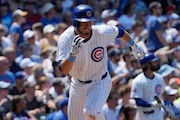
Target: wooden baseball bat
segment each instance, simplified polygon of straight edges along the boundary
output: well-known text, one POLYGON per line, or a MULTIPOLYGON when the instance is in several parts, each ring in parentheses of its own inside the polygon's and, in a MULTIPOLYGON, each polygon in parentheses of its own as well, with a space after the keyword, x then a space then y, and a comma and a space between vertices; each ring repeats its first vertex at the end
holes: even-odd
MULTIPOLYGON (((154 96, 154 98, 157 102, 162 104, 162 103, 158 96, 154 96)), ((162 107, 167 115, 168 115, 168 112, 164 106, 163 104, 162 107)))

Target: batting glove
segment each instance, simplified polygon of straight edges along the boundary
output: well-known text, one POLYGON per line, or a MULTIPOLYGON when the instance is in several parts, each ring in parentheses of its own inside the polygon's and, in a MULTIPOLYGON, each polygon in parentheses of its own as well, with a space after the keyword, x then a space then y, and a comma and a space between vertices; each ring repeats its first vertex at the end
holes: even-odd
POLYGON ((157 101, 153 101, 152 103, 151 101, 151 106, 155 108, 161 108, 162 107, 162 103, 158 103, 157 101))
POLYGON ((132 52, 134 56, 136 59, 140 59, 144 58, 145 54, 142 48, 137 46, 138 45, 134 43, 134 44, 135 45, 131 46, 132 52))
POLYGON ((82 44, 85 39, 81 37, 79 36, 81 35, 76 35, 73 40, 72 46, 70 51, 71 55, 71 56, 76 57, 79 52, 79 50, 82 44))

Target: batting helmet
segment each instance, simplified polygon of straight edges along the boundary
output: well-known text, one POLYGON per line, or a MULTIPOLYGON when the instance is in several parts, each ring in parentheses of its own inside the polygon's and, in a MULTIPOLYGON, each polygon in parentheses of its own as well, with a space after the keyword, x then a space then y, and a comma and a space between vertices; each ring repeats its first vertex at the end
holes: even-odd
POLYGON ((87 5, 82 4, 80 5, 79 5, 76 7, 75 8, 73 11, 72 16, 73 20, 73 24, 75 27, 79 27, 79 22, 82 22, 95 21, 94 15, 94 11, 91 7, 87 5))
POLYGON ((140 64, 142 65, 143 64, 147 64, 145 63, 156 61, 160 59, 158 58, 152 53, 148 53, 147 55, 146 53, 144 58, 140 60, 140 64))

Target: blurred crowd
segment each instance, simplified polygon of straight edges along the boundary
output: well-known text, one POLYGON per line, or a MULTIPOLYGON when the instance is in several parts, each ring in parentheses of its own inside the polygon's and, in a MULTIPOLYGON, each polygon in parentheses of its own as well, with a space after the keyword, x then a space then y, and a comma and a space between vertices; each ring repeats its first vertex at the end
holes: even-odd
MULTIPOLYGON (((72 11, 75 6, 81 4, 88 4, 94 9, 96 21, 94 25, 104 24, 118 26, 120 26, 127 30, 131 35, 135 42, 143 48, 145 52, 153 52, 159 59, 160 68, 158 72, 163 76, 165 84, 170 88, 166 90, 162 98, 171 100, 171 103, 180 103, 180 18, 180 0, 158 0, 161 5, 158 9, 156 6, 149 6, 152 0, 0 0, 0 119, 4 120, 5 119, 11 120, 16 118, 27 119, 27 118, 43 120, 47 119, 48 120, 68 120, 67 114, 68 96, 68 91, 71 79, 71 76, 62 74, 58 68, 58 64, 55 60, 56 57, 57 43, 60 42, 59 37, 68 27, 72 25, 72 11), (159 24, 150 24, 149 21, 152 15, 156 16, 159 24), (177 92, 171 92, 171 90, 175 90, 177 92)), ((112 78, 113 85, 112 90, 105 105, 104 104, 103 110, 106 116, 107 120, 134 120, 136 113, 136 107, 133 100, 130 97, 131 87, 132 81, 138 74, 142 72, 141 65, 133 56, 129 47, 122 41, 115 39, 113 43, 110 42, 107 46, 109 61, 107 64, 112 78)), ((180 105, 177 104, 179 112, 180 114, 180 105)))

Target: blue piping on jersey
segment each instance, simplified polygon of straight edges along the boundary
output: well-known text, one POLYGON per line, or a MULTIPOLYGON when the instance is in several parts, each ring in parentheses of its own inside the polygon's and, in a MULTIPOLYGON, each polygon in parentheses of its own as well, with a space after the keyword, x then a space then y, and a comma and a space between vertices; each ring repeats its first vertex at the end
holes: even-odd
POLYGON ((117 27, 119 31, 119 33, 116 38, 121 38, 124 34, 124 29, 122 27, 118 26, 117 27))
POLYGON ((137 107, 138 106, 145 107, 151 107, 151 104, 149 102, 142 100, 144 99, 138 98, 134 98, 136 102, 137 107))

